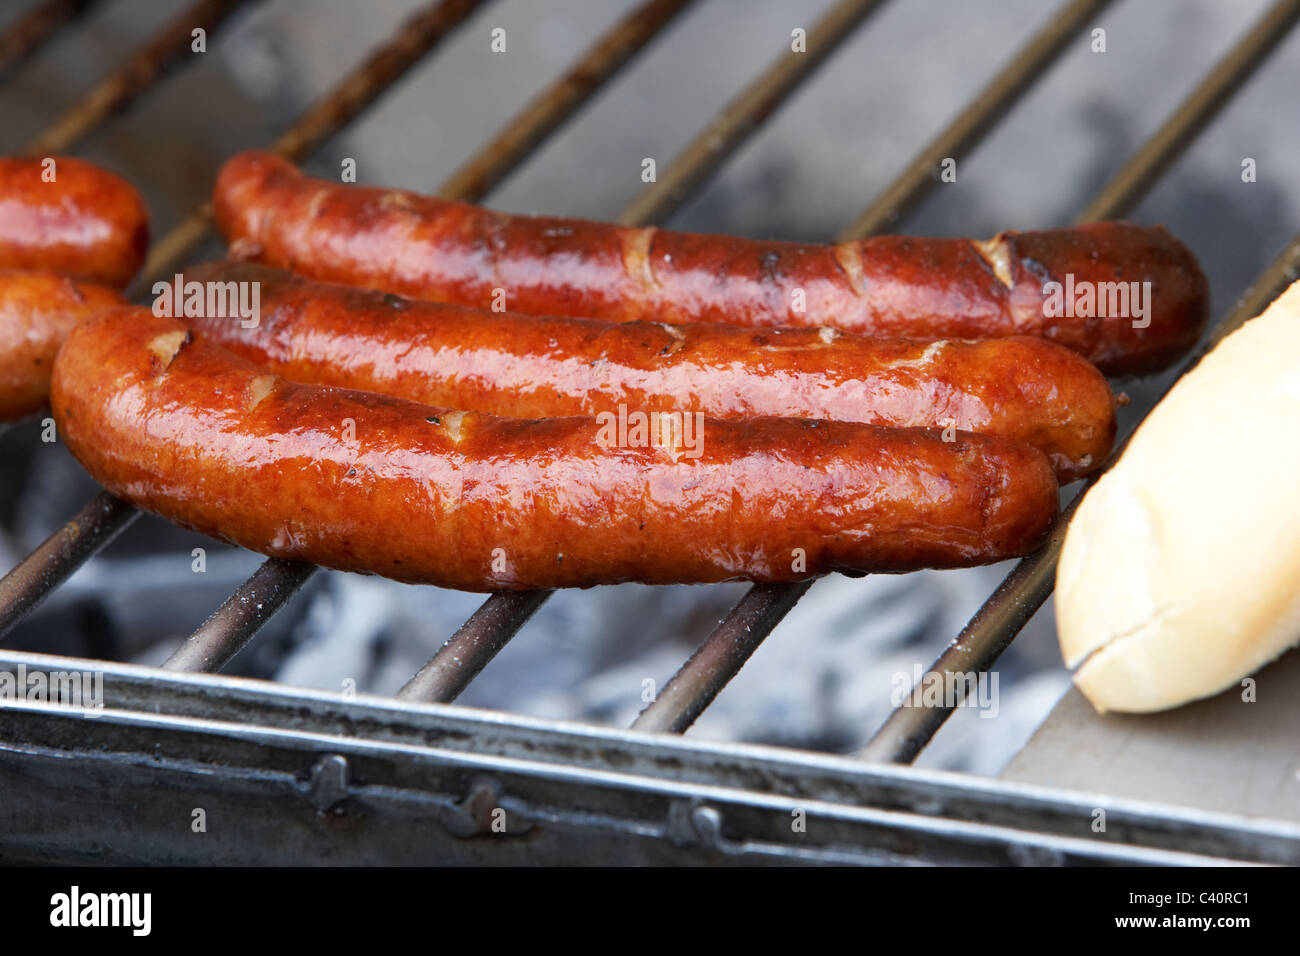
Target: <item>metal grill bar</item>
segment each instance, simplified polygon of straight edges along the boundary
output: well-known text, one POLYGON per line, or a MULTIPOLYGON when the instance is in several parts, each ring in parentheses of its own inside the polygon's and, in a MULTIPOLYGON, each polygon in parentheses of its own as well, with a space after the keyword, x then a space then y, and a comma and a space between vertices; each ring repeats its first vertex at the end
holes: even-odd
POLYGON ((380 48, 356 71, 335 88, 330 95, 320 100, 272 145, 272 150, 297 163, 313 152, 327 139, 349 124, 437 46, 452 30, 463 22, 481 5, 482 0, 443 0, 418 13, 403 25, 392 39, 380 48))
POLYGON ((623 211, 616 221, 625 226, 642 226, 660 221, 677 209, 777 108, 806 79, 826 60, 851 32, 882 4, 883 0, 842 0, 807 33, 807 51, 802 53, 787 50, 755 81, 698 134, 674 161, 670 169, 623 211))
MULTIPOLYGON (((405 22, 389 40, 304 113, 295 124, 271 145, 271 149, 296 162, 302 159, 328 138, 339 132, 402 77, 482 4, 483 0, 442 0, 424 9, 405 22)), ((210 232, 213 211, 210 202, 204 202, 151 248, 139 280, 132 287, 132 296, 141 295, 154 281, 169 274, 210 232)))
POLYGON ((639 730, 682 733, 690 726, 738 672, 766 636, 812 585, 812 580, 788 585, 757 584, 751 589, 713 633, 678 671, 635 720, 632 727, 639 730))
POLYGON ((201 0, 169 23, 121 67, 97 86, 73 108, 27 146, 23 152, 30 156, 46 156, 64 152, 112 114, 122 109, 162 77, 168 68, 175 65, 191 46, 193 29, 200 28, 211 34, 249 0, 201 0))
POLYGON ((401 688, 397 695, 400 699, 448 703, 454 700, 539 608, 553 592, 547 590, 524 592, 497 591, 465 622, 428 663, 401 688))
POLYGON ((53 534, 0 581, 0 637, 2 637, 65 581, 87 560, 109 543, 138 517, 139 513, 132 506, 102 491, 58 531, 53 534))
POLYGON ((476 202, 493 189, 644 48, 694 0, 649 0, 604 35, 553 84, 531 102, 501 130, 499 134, 476 155, 448 178, 438 192, 440 198, 470 202, 476 202))
POLYGON ((1077 219, 1080 224, 1123 216, 1133 208, 1204 127, 1212 121, 1231 97, 1266 60, 1300 18, 1300 0, 1281 0, 1270 7, 1163 125, 1106 185, 1077 219))
POLYGON ((315 566, 307 563, 270 558, 163 663, 162 668, 175 671, 218 672, 247 644, 248 640, 296 594, 316 570, 315 566))
MULTIPOLYGON (((1300 1, 1282 0, 1268 10, 1162 126, 1103 189, 1079 218, 1079 223, 1119 216, 1130 210, 1243 83, 1258 69, 1300 16, 1300 1)), ((1019 562, 932 667, 932 674, 986 672, 1053 591, 1056 566, 1066 529, 1083 495, 1118 458, 1131 432, 1064 510, 1045 547, 1019 562)), ((864 759, 911 763, 952 713, 951 706, 898 707, 860 753, 864 759)), ((1256 314, 1294 278, 1300 247, 1300 237, 1275 260, 1228 317, 1215 328, 1202 347, 1181 366, 1173 381, 1182 377, 1220 339, 1256 314)))
MULTIPOLYGON (((429 52, 443 36, 467 17, 483 0, 440 0, 404 24, 388 42, 347 76, 333 91, 312 107, 276 145, 318 143, 342 128, 419 59, 412 51, 429 52)), ((78 528, 75 547, 58 547, 59 532, 0 580, 0 635, 34 608, 81 565, 111 541, 137 514, 131 507, 104 493, 86 506, 74 521, 78 528), (103 510, 115 515, 114 521, 82 520, 83 516, 94 515, 103 510)), ((145 266, 143 288, 173 267, 205 236, 210 224, 210 205, 205 204, 153 249, 145 266)))
MULTIPOLYGON (((1063 50, 1069 37, 1109 1, 1089 2, 1073 0, 1028 43, 948 127, 918 155, 899 178, 839 237, 844 242, 880 231, 918 202, 932 186, 934 171, 940 158, 959 156, 974 148, 1063 50)), ((769 586, 756 584, 664 689, 677 685, 672 695, 661 695, 633 724, 637 728, 685 730, 775 628, 808 589, 807 584, 769 586), (748 622, 742 652, 733 648, 735 638, 729 623, 739 614, 748 622), (707 667, 713 660, 726 660, 728 669, 721 683, 714 687, 712 680, 723 673, 707 667), (699 703, 684 691, 688 688, 709 696, 699 703)))
POLYGON ((935 174, 944 158, 956 158, 970 153, 1064 51, 1067 43, 1085 24, 1108 6, 1112 0, 1071 0, 1007 65, 980 93, 949 126, 921 151, 903 173, 885 189, 839 237, 841 241, 860 239, 882 232, 911 211, 935 188, 939 181, 935 174))
POLYGON ((0 36, 0 78, 15 69, 33 55, 65 25, 84 13, 100 0, 47 0, 12 23, 0 36))

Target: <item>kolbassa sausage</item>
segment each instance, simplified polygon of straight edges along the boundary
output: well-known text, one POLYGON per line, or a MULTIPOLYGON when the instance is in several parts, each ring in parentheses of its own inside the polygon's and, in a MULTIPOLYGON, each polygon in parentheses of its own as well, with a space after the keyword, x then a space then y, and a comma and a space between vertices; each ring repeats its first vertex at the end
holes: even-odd
POLYGON ((69 157, 53 157, 49 160, 0 157, 0 269, 36 269, 63 273, 123 289, 140 268, 148 242, 148 216, 138 192, 122 178, 89 162, 69 157))
POLYGON ((1057 485, 1045 456, 1026 444, 964 433, 947 443, 931 431, 792 419, 704 420, 697 449, 689 440, 640 443, 630 433, 615 438, 592 417, 512 419, 435 408, 375 393, 291 383, 143 306, 103 310, 75 328, 56 360, 51 402, 63 441, 90 473, 114 495, 185 526, 269 555, 467 590, 546 588, 636 581, 659 584, 726 580, 787 581, 839 570, 856 573, 981 564, 1029 552, 1042 544, 1057 511, 1057 485))
POLYGON ((991 240, 883 236, 829 246, 633 228, 568 218, 515 216, 404 191, 359 187, 310 178, 273 153, 236 154, 221 170, 213 197, 218 226, 243 255, 314 278, 486 309, 498 304, 520 312, 598 318, 610 321, 719 322, 751 326, 831 326, 852 333, 937 339, 1038 335, 1078 351, 1109 375, 1145 371, 1165 366, 1194 343, 1208 316, 1208 282, 1189 249, 1161 228, 1114 222, 1038 232, 1005 232, 991 240))
POLYGON ((123 304, 125 300, 113 289, 51 273, 20 270, 0 270, 0 421, 10 421, 37 411, 47 403, 53 361, 60 346, 76 322, 102 308, 123 304))
POLYGON ((231 350, 292 380, 381 392, 425 403, 523 418, 596 414, 624 407, 645 412, 700 412, 718 418, 767 417, 815 418, 904 427, 948 427, 1026 441, 1047 454, 1063 483, 1085 474, 1106 459, 1115 433, 1114 399, 1105 378, 1081 356, 1050 342, 1023 336, 986 340, 923 340, 861 337, 828 329, 762 329, 710 324, 622 323, 482 311, 314 281, 255 264, 217 262, 187 269, 182 280, 204 296, 185 320, 231 350), (232 307, 241 289, 247 317, 232 307), (207 309, 207 290, 222 292, 207 309), (257 315, 250 308, 255 287, 257 315))

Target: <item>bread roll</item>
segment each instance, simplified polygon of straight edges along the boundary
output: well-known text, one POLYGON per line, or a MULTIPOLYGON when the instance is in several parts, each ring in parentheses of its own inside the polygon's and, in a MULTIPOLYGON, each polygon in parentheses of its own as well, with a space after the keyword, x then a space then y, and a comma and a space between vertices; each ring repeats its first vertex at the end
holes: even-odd
POLYGON ((1083 661, 1074 682, 1098 711, 1151 712, 1209 696, 1241 681, 1300 640, 1300 282, 1296 282, 1258 317, 1227 337, 1169 392, 1138 430, 1116 466, 1087 493, 1067 531, 1057 573, 1057 620, 1061 649, 1068 667, 1083 661))

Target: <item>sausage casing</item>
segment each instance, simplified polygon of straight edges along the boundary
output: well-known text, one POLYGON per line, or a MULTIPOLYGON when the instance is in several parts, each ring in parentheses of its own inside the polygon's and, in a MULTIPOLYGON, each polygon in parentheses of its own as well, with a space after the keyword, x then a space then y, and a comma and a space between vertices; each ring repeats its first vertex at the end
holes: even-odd
POLYGON ((148 222, 146 209, 136 190, 122 178, 89 162, 69 157, 52 157, 52 168, 46 160, 0 157, 0 269, 37 269, 62 273, 123 289, 139 269, 148 245, 148 222))
POLYGON ((678 447, 613 442, 592 417, 510 419, 434 408, 390 396, 288 382, 145 307, 105 309, 76 327, 56 360, 51 400, 60 433, 74 455, 111 493, 183 525, 267 554, 403 580, 474 590, 585 586, 620 582, 699 583, 741 578, 762 581, 797 580, 833 571, 890 572, 980 564, 1028 552, 1042 544, 1057 511, 1057 487, 1048 461, 1031 446, 964 432, 950 443, 927 431, 791 419, 705 420, 697 458, 678 447))
POLYGON ((1105 460, 1115 435, 1114 399, 1105 378, 1084 358, 1050 342, 1022 336, 985 340, 920 340, 865 337, 824 329, 762 329, 710 324, 620 323, 483 311, 313 281, 253 263, 215 263, 189 268, 183 279, 236 291, 229 283, 257 284, 259 313, 253 320, 234 316, 232 309, 197 310, 187 320, 226 347, 293 380, 381 392, 429 404, 523 418, 597 414, 623 406, 647 412, 700 412, 718 418, 765 417, 815 418, 904 427, 948 427, 1026 441, 1047 454, 1062 482, 1082 476, 1105 460))
POLYGON ((751 326, 829 326, 859 334, 926 338, 986 338, 1020 334, 1041 336, 1078 351, 1110 375, 1163 367, 1194 343, 1208 316, 1208 282, 1189 249, 1161 228, 1114 222, 1038 232, 1005 232, 991 240, 882 236, 828 246, 632 228, 568 218, 516 216, 402 191, 359 187, 309 178, 279 156, 255 152, 238 154, 225 164, 216 183, 214 205, 218 226, 252 258, 315 278, 485 309, 497 304, 526 313, 598 318, 610 321, 719 322, 751 326), (1079 298, 1091 288, 1092 306, 1079 298), (1049 290, 1061 285, 1060 302, 1049 290))
POLYGON ((123 304, 125 300, 113 289, 51 273, 20 270, 0 270, 0 421, 13 420, 37 411, 46 404, 54 358, 60 346, 77 322, 101 308, 123 304))

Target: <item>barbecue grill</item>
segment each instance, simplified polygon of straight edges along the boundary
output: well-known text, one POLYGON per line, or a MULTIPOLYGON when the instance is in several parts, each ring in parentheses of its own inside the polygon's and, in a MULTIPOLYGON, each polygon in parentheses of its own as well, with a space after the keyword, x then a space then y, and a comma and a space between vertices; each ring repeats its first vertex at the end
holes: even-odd
MULTIPOLYGON (((70 862, 719 863, 1115 863, 1300 862, 1300 825, 1292 818, 1248 815, 910 767, 961 701, 935 707, 898 707, 860 753, 840 756, 767 746, 711 742, 682 736, 813 584, 753 585, 626 730, 454 706, 455 699, 551 596, 546 592, 492 594, 393 698, 309 690, 219 674, 318 570, 307 564, 268 558, 159 668, 0 649, 0 671, 91 671, 103 674, 103 711, 17 700, 0 706, 0 767, 7 797, 0 815, 0 854, 9 859, 70 862), (228 823, 195 841, 188 822, 196 806, 228 823), (1105 809, 1106 827, 1093 827, 1098 807, 1105 809)), ((679 153, 617 218, 627 226, 657 223, 681 206, 847 38, 885 4, 880 0, 839 0, 807 29, 805 53, 774 46, 775 60, 679 153)), ((938 185, 941 162, 966 156, 1108 6, 1107 0, 1069 0, 840 236, 852 239, 894 228, 938 185)), ((491 191, 690 5, 690 0, 648 0, 603 36, 441 186, 441 196, 476 202, 491 191)), ((1300 0, 1279 0, 1237 40, 1158 130, 1095 195, 1078 221, 1121 218, 1136 204, 1281 42, 1300 15, 1300 0)), ((354 120, 488 2, 440 0, 421 9, 268 146, 294 161, 304 160, 354 120)), ((34 156, 67 151, 171 74, 202 26, 211 45, 242 0, 203 0, 184 10, 131 59, 26 147, 34 156)), ((102 492, 0 580, 0 637, 10 630, 138 517, 135 509, 102 492)), ((1045 549, 1019 562, 929 670, 944 675, 986 673, 1050 594, 1064 530, 1080 494, 1074 495, 1045 549)), ((0 81, 95 5, 93 0, 44 0, 0 33, 0 81)), ((190 263, 211 233, 211 208, 204 202, 154 244, 135 292, 190 263)), ((1267 266, 1245 296, 1214 325, 1201 352, 1263 308, 1300 270, 1300 236, 1267 266)))

